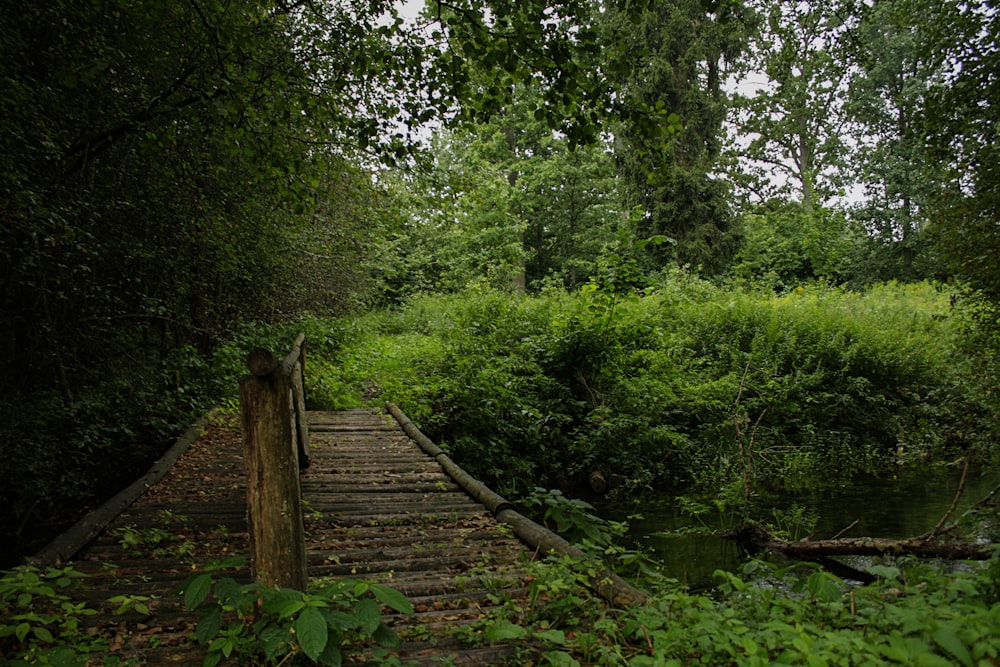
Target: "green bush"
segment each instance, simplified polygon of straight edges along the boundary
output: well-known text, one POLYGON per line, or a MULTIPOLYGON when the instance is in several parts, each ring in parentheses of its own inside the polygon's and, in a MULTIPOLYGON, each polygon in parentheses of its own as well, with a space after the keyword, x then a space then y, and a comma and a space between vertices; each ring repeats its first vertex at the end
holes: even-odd
POLYGON ((969 451, 985 452, 996 429, 996 410, 960 347, 963 334, 950 312, 949 295, 929 285, 882 285, 860 294, 821 285, 804 287, 782 295, 719 289, 680 273, 641 294, 555 294, 524 299, 483 291, 415 299, 405 308, 330 323, 343 334, 344 346, 311 382, 323 387, 328 405, 359 405, 365 397, 395 402, 455 459, 503 493, 523 494, 536 485, 557 487, 583 483, 593 471, 615 476, 622 489, 635 491, 666 482, 697 482, 711 487, 740 476, 771 482, 809 469, 826 477, 893 462, 960 456, 969 451))
MULTIPOLYGON (((210 572, 202 572, 191 577, 182 587, 187 609, 198 609, 201 617, 193 638, 208 649, 203 665, 211 667, 225 660, 237 659, 242 664, 302 664, 341 665, 344 647, 354 648, 373 641, 381 647, 398 647, 399 637, 383 622, 381 604, 401 613, 413 614, 413 607, 401 593, 389 587, 361 580, 337 580, 316 582, 308 591, 269 587, 254 583, 241 585, 232 579, 224 577, 216 580, 210 572)), ((385 651, 376 651, 376 656, 382 656, 385 651)), ((388 664, 399 664, 390 658, 388 664)))

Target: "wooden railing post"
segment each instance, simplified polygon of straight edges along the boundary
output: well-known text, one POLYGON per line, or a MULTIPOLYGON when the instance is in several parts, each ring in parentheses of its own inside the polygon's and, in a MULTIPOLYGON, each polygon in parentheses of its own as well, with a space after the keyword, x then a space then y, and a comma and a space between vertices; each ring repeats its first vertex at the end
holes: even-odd
POLYGON ((264 585, 305 590, 307 582, 306 556, 299 475, 299 439, 303 429, 295 427, 295 403, 292 382, 296 351, 280 363, 268 350, 258 348, 251 352, 246 362, 251 373, 240 382, 241 413, 247 481, 247 517, 250 540, 251 573, 255 581, 264 585))
POLYGON ((309 434, 305 403, 305 391, 304 380, 306 348, 304 334, 300 334, 292 351, 292 355, 298 350, 297 360, 292 368, 291 383, 291 403, 292 411, 295 417, 294 423, 295 429, 295 442, 300 470, 308 467, 310 463, 309 452, 309 434))

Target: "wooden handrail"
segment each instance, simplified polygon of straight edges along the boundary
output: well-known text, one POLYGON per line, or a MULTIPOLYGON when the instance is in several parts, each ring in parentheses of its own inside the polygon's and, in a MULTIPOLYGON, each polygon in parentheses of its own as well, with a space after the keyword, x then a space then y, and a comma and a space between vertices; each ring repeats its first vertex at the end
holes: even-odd
POLYGON ((264 585, 304 590, 307 584, 305 543, 299 469, 308 465, 308 446, 309 436, 305 410, 304 382, 305 336, 299 333, 288 355, 279 361, 268 349, 256 348, 246 357, 250 374, 240 382, 241 418, 247 479, 247 517, 250 540, 250 566, 254 580, 264 585))
POLYGON ((428 455, 432 456, 452 479, 471 496, 484 505, 498 521, 508 524, 524 542, 543 554, 557 553, 579 560, 592 562, 595 575, 590 578, 589 586, 608 602, 622 607, 640 604, 648 600, 648 593, 631 585, 600 562, 595 561, 580 549, 574 546, 560 536, 519 513, 512 504, 466 472, 429 438, 419 430, 395 403, 388 403, 387 409, 408 436, 418 444, 428 455))

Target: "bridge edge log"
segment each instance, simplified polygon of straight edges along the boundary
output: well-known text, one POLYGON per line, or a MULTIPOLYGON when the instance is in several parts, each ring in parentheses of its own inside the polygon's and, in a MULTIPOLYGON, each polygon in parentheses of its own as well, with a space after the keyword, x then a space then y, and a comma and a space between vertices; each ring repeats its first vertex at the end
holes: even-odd
MULTIPOLYGON (((557 534, 517 511, 514 505, 466 472, 429 438, 421 432, 395 403, 387 403, 387 409, 411 439, 437 460, 448 475, 470 495, 489 509, 496 519, 511 526, 520 539, 539 552, 547 555, 553 553, 568 556, 575 559, 591 559, 588 555, 557 534)), ((597 578, 591 582, 591 588, 609 603, 621 607, 641 604, 649 598, 648 593, 633 586, 600 563, 597 578)))
POLYGON ((71 559, 85 547, 118 516, 130 506, 151 487, 161 480, 180 457, 197 439, 206 429, 210 420, 218 412, 218 408, 213 408, 193 423, 158 460, 154 462, 145 475, 132 483, 103 504, 90 512, 34 555, 25 559, 26 564, 41 568, 55 566, 71 559))

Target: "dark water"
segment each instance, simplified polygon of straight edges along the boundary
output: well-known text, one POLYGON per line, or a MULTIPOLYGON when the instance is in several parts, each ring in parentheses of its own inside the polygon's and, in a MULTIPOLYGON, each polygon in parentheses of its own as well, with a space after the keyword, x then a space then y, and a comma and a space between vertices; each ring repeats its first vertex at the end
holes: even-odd
MULTIPOLYGON (((961 477, 961 469, 943 467, 917 469, 901 469, 881 476, 859 475, 849 481, 797 492, 767 491, 755 497, 754 517, 773 524, 773 509, 786 510, 796 504, 818 515, 812 539, 831 539, 857 520, 857 524, 840 537, 876 537, 901 538, 919 535, 931 531, 953 502, 961 477)), ((631 505, 598 505, 601 516, 618 520, 639 512, 643 519, 630 519, 629 539, 662 563, 661 572, 696 588, 713 585, 712 573, 717 569, 738 570, 748 557, 741 547, 719 535, 732 525, 729 518, 714 511, 698 520, 682 512, 675 497, 686 494, 682 489, 667 489, 631 505), (719 533, 711 536, 698 534, 675 536, 668 533, 702 525, 719 533)), ((954 519, 1000 484, 1000 470, 970 470, 954 519)))

